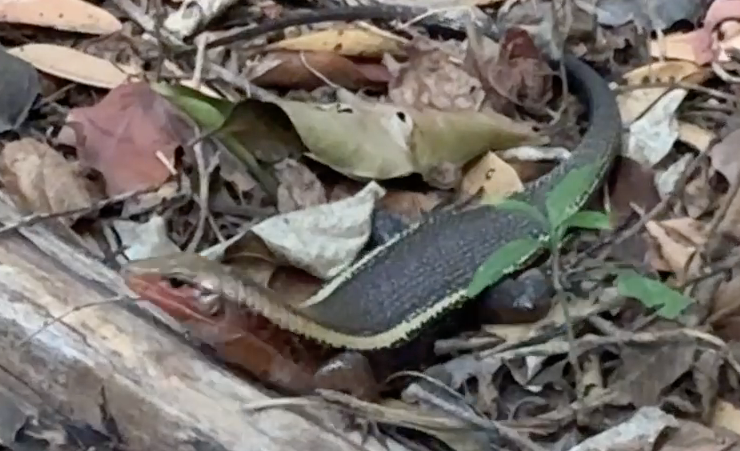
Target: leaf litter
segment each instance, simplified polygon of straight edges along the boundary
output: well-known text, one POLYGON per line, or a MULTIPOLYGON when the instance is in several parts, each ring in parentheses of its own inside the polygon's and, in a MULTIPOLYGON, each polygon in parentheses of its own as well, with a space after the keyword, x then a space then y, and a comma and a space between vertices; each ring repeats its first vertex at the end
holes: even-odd
MULTIPOLYGON (((623 118, 625 147, 604 193, 591 208, 608 210, 612 231, 581 232, 561 250, 558 265, 569 303, 556 299, 544 314, 524 324, 481 324, 451 336, 435 337, 436 360, 394 378, 404 383, 375 404, 326 391, 311 401, 341 406, 384 426, 402 426, 426 433, 419 446, 435 447, 430 436, 458 451, 505 447, 509 449, 723 449, 740 434, 737 355, 739 207, 736 106, 738 1, 657 2, 651 10, 638 2, 609 0, 589 9, 576 2, 561 11, 544 2, 514 2, 497 12, 503 21, 514 24, 497 44, 468 28, 466 41, 433 40, 418 26, 391 29, 333 24, 244 49, 208 51, 210 62, 196 72, 193 57, 160 58, 155 39, 176 39, 133 31, 131 10, 121 16, 121 31, 101 38, 75 38, 61 30, 108 34, 118 27, 109 10, 82 2, 94 15, 67 14, 60 23, 12 6, 0 20, 46 27, 30 42, 4 30, 1 43, 37 69, 17 72, 0 93, 8 105, 5 129, 15 129, 22 137, 4 136, 0 173, 5 189, 29 214, 43 214, 72 228, 86 242, 96 241, 82 217, 99 219, 109 239, 95 244, 137 259, 188 250, 222 262, 242 277, 281 294, 284 303, 297 305, 368 249, 377 231, 383 212, 395 211, 401 224, 411 224, 462 201, 499 201, 551 168, 577 142, 579 105, 563 99, 559 74, 544 63, 543 53, 561 54, 560 42, 610 75, 623 118), (52 44, 68 51, 69 59, 27 51, 52 44), (107 198, 123 206, 117 214, 100 209, 107 198), (36 104, 38 78, 45 90, 46 104, 36 104), (154 190, 147 203, 127 192, 154 190), (690 33, 672 29, 680 20, 694 25, 690 33), (637 47, 654 57, 647 65, 638 56, 637 47), (87 76, 79 67, 101 67, 87 76), (97 29, 84 20, 97 17, 97 29)), ((303 385, 326 351, 300 346, 263 320, 245 315, 233 324, 197 311, 192 290, 148 282, 153 304, 176 306, 168 312, 185 323, 198 338, 213 345, 229 362, 274 383, 281 382, 250 354, 264 351, 303 385)), ((187 19, 168 3, 169 29, 182 38, 209 26, 212 12, 187 19)), ((247 13, 250 23, 281 13, 252 5, 247 13)), ((228 23, 240 6, 220 12, 228 23)))

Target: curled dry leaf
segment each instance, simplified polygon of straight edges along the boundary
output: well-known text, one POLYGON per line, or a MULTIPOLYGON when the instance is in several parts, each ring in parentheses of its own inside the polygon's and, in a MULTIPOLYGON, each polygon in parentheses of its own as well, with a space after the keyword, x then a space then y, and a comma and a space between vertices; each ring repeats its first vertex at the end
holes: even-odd
POLYGON ((646 225, 647 232, 655 241, 655 254, 651 256, 651 264, 654 269, 661 271, 670 271, 676 274, 679 280, 684 280, 686 276, 687 264, 698 248, 706 242, 706 236, 701 223, 692 218, 686 217, 661 221, 649 221, 646 225))
POLYGON ((283 259, 315 276, 325 280, 330 279, 352 263, 369 238, 371 230, 373 208, 377 199, 381 198, 385 192, 377 183, 371 182, 361 191, 350 198, 272 217, 256 225, 252 230, 255 235, 259 236, 273 253, 283 259))
POLYGON ((59 140, 77 148, 79 160, 84 165, 98 170, 104 177, 108 194, 113 195, 135 190, 150 188, 161 184, 169 177, 170 171, 158 156, 173 164, 175 150, 186 142, 190 129, 180 118, 176 110, 144 82, 120 85, 110 92, 102 101, 91 107, 75 108, 70 111, 65 128, 60 133, 59 140))
POLYGON ((390 79, 390 75, 387 69, 378 63, 366 62, 355 62, 348 58, 333 52, 305 52, 275 51, 268 54, 255 66, 249 69, 255 75, 247 76, 258 86, 311 90, 327 85, 326 80, 334 84, 352 90, 358 90, 366 88, 378 88, 384 86, 390 79))
MULTIPOLYGON (((84 179, 79 174, 74 163, 66 160, 63 156, 47 145, 30 138, 26 138, 8 143, 0 154, 0 171, 5 187, 18 203, 34 213, 57 213, 90 207, 93 201, 86 187, 84 179)), ((77 218, 78 214, 67 217, 61 219, 71 225, 77 218)))
POLYGON ((277 178, 280 184, 278 188, 278 211, 284 213, 327 203, 327 197, 325 189, 316 175, 308 168, 304 165, 292 159, 285 159, 274 166, 277 178))

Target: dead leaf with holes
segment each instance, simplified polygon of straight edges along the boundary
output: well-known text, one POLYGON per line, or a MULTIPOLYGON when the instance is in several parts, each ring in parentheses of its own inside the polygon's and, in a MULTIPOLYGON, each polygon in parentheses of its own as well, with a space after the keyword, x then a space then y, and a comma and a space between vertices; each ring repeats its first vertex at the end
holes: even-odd
POLYGON ((277 50, 298 52, 302 51, 309 52, 330 52, 347 57, 379 58, 386 54, 397 56, 403 55, 402 45, 407 44, 407 40, 386 31, 370 25, 361 26, 353 25, 346 25, 324 30, 313 31, 296 37, 289 38, 267 45, 265 49, 272 52, 277 50))
MULTIPOLYGON (((92 205, 93 200, 87 188, 84 177, 80 175, 77 165, 67 160, 57 151, 45 144, 30 138, 25 138, 5 145, 0 155, 0 174, 5 188, 19 205, 34 213, 56 213, 87 208, 92 205)), ((70 226, 80 215, 77 214, 59 218, 70 226)))
POLYGON ((495 113, 461 112, 446 112, 428 109, 423 111, 364 101, 352 96, 347 103, 328 105, 316 105, 302 102, 282 100, 276 103, 288 116, 309 152, 308 156, 352 178, 367 179, 389 179, 419 173, 426 176, 447 163, 458 168, 484 151, 505 149, 526 142, 543 141, 532 129, 495 113))
POLYGON ((121 30, 122 24, 117 18, 103 8, 94 5, 87 1, 81 0, 32 0, 14 1, 0 1, 0 22, 15 23, 45 27, 66 31, 102 35, 112 34, 121 30))
POLYGON ((255 62, 251 64, 244 75, 257 85, 265 87, 313 90, 331 83, 353 91, 369 88, 376 88, 384 87, 390 79, 390 75, 387 69, 379 63, 354 61, 337 53, 314 51, 310 52, 274 51, 265 55, 255 62))
POLYGON ((130 191, 150 188, 161 184, 171 175, 168 166, 173 164, 175 150, 188 141, 192 129, 183 122, 178 113, 166 100, 151 90, 146 82, 138 82, 118 86, 97 104, 91 107, 75 108, 70 111, 65 125, 59 136, 60 141, 77 148, 78 158, 83 165, 98 170, 105 179, 107 195, 115 195, 130 191))
POLYGON ((522 190, 524 186, 514 168, 493 153, 489 152, 482 158, 465 174, 462 183, 462 190, 469 195, 475 195, 482 192, 483 198, 480 202, 487 203, 493 203, 509 196, 514 193, 522 190))

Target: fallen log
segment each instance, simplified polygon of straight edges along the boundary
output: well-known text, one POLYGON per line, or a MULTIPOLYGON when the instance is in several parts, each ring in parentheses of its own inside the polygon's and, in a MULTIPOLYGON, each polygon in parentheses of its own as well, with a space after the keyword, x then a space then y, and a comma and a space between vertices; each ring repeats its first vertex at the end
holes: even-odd
MULTIPOLYGON (((256 402, 264 402, 274 395, 256 384, 241 379, 208 359, 182 339, 154 322, 150 316, 135 311, 130 300, 109 300, 132 295, 117 273, 41 225, 33 225, 0 235, 0 408, 0 444, 15 449, 13 442, 23 436, 83 449, 94 446, 98 449, 169 451, 176 450, 236 450, 275 451, 299 449, 337 451, 356 449, 360 434, 346 434, 330 424, 328 415, 316 409, 308 413, 271 409, 250 413, 246 407, 256 402), (87 304, 101 304, 80 309, 45 327, 49 320, 87 304), (37 432, 42 425, 49 425, 45 432, 37 432)), ((17 220, 19 215, 5 194, 0 193, 0 217, 5 224, 17 220)), ((401 451, 407 449, 389 439, 389 449, 401 451)), ((383 449, 380 444, 371 439, 365 449, 383 449)))

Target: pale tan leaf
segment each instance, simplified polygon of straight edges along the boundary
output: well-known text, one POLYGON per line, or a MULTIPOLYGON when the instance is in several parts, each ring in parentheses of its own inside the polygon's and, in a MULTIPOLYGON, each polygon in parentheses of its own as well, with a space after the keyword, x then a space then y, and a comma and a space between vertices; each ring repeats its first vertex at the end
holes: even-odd
POLYGON ((181 252, 181 249, 168 237, 167 225, 162 216, 157 215, 153 215, 149 220, 143 223, 126 220, 116 220, 112 221, 112 226, 115 230, 121 241, 121 245, 127 258, 131 260, 136 260, 162 256, 171 255, 181 252))
POLYGON ((470 195, 474 195, 482 190, 484 198, 481 201, 485 203, 493 203, 523 189, 523 185, 516 171, 508 164, 493 153, 489 152, 472 168, 466 174, 462 183, 462 187, 463 191, 470 195))
POLYGON ((716 136, 715 132, 706 129, 695 124, 679 121, 679 140, 691 146, 700 152, 705 152, 709 147, 716 136))
MULTIPOLYGON (((84 179, 79 175, 75 165, 49 146, 30 138, 25 138, 7 144, 0 155, 0 170, 6 189, 27 208, 35 213, 57 213, 91 206, 93 201, 85 185, 84 179)), ((77 216, 62 218, 69 223, 73 223, 77 216)))
POLYGON ((327 196, 324 187, 314 173, 306 166, 290 158, 287 158, 274 166, 275 171, 279 184, 277 195, 278 211, 284 213, 323 204, 327 202, 327 196))
POLYGON ((653 63, 639 67, 624 75, 626 86, 637 87, 626 91, 617 94, 617 100, 624 124, 629 124, 646 112, 656 101, 672 89, 668 87, 654 87, 638 88, 645 83, 665 83, 683 81, 701 83, 709 74, 696 64, 686 61, 667 61, 653 63))
POLYGON ((652 261, 655 269, 672 271, 681 279, 686 271, 686 264, 696 251, 698 246, 706 240, 701 231, 701 224, 692 218, 680 218, 678 219, 659 222, 651 221, 646 224, 646 229, 657 245, 656 250, 665 266, 656 259, 652 261))
POLYGON ((352 263, 370 236, 373 210, 376 201, 384 195, 385 191, 376 182, 371 182, 361 191, 354 196, 349 198, 271 217, 255 226, 252 230, 255 235, 259 236, 273 253, 289 261, 292 265, 305 270, 311 274, 323 279, 330 279, 352 263))
POLYGON ((630 125, 628 142, 623 154, 645 165, 653 166, 663 159, 671 150, 678 136, 678 124, 675 117, 676 111, 688 93, 687 89, 673 89, 661 97, 638 119, 630 125))
POLYGON ((117 18, 107 11, 84 0, 25 0, 19 1, 15 0, 5 0, 0 3, 0 22, 18 23, 75 32, 101 35, 115 33, 121 30, 122 24, 117 18))
POLYGON ((399 55, 403 53, 402 46, 407 43, 407 40, 381 29, 368 25, 364 26, 346 25, 307 33, 300 36, 289 38, 270 44, 266 48, 270 50, 277 50, 332 52, 347 56, 352 56, 374 58, 380 57, 387 53, 394 55, 399 55))
POLYGON ((711 162, 713 168, 724 176, 730 184, 736 181, 740 172, 740 129, 731 132, 720 141, 713 146, 710 153, 711 162))
POLYGON ((516 122, 503 115, 489 111, 485 112, 465 111, 447 112, 427 109, 422 111, 409 110, 415 125, 412 137, 413 158, 415 162, 415 171, 424 175, 430 168, 434 168, 442 162, 446 162, 461 166, 487 151, 495 151, 508 149, 526 144, 539 145, 546 143, 547 139, 533 131, 531 127, 523 123, 516 122))
POLYGON ((711 427, 723 427, 736 433, 736 434, 740 434, 740 410, 731 403, 721 399, 719 399, 715 407, 711 422, 711 427))
POLYGON ((118 65, 92 55, 67 47, 50 44, 29 44, 9 49, 8 52, 28 62, 39 70, 64 79, 95 87, 112 89, 126 82, 128 78, 135 79, 142 74, 141 69, 132 66, 118 65))

